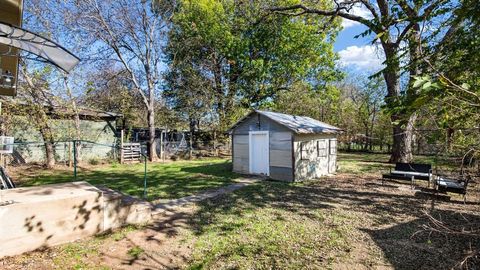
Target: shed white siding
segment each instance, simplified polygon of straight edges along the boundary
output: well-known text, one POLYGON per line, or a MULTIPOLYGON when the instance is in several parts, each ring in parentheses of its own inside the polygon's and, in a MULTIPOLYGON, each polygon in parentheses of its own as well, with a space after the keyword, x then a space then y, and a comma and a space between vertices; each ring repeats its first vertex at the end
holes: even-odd
POLYGON ((336 172, 336 143, 332 143, 337 140, 335 134, 304 134, 300 135, 298 134, 294 136, 295 169, 295 181, 298 181, 317 178, 336 172), (319 148, 322 144, 325 146, 324 153, 319 153, 319 148), (330 146, 335 147, 335 151, 330 152, 330 146))
POLYGON ((232 131, 233 163, 233 171, 248 174, 249 172, 249 131, 269 131, 269 156, 270 162, 269 166, 270 178, 285 181, 293 181, 293 165, 292 142, 293 133, 283 126, 263 116, 257 114, 253 114, 241 123, 232 131))
POLYGON ((233 171, 241 173, 248 173, 249 171, 249 136, 247 135, 234 135, 233 138, 233 171))
POLYGON ((333 173, 336 171, 336 145, 334 151, 330 151, 330 146, 336 144, 331 142, 336 141, 336 135, 330 131, 336 128, 327 124, 303 117, 297 117, 280 114, 282 120, 288 120, 286 124, 281 122, 275 121, 265 115, 254 111, 231 129, 232 140, 233 162, 233 171, 246 174, 250 174, 249 153, 250 155, 249 134, 253 131, 268 131, 269 143, 268 167, 269 177, 276 180, 289 181, 298 181, 316 178, 333 173), (304 134, 299 134, 290 127, 299 123, 294 122, 299 119, 308 124, 312 124, 311 129, 303 128, 303 123, 301 130, 319 132, 315 128, 320 129, 320 125, 327 126, 326 133, 304 134), (319 153, 319 145, 322 145, 322 153, 319 153), (302 153, 302 144, 305 151, 302 153))

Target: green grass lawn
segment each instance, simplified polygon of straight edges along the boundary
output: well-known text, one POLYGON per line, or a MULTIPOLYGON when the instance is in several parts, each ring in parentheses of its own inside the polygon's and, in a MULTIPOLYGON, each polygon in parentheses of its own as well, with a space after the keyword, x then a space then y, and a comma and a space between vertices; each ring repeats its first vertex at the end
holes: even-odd
MULTIPOLYGON (((388 172, 389 168, 393 168, 394 164, 388 163, 390 155, 388 154, 371 153, 353 152, 342 152, 338 154, 338 159, 339 173, 368 174, 380 174, 388 172)), ((447 170, 458 169, 459 165, 454 163, 459 161, 456 161, 451 158, 447 158, 440 156, 414 156, 414 163, 420 163, 431 164, 433 169, 447 170)))
POLYGON ((303 184, 289 184, 273 182, 266 182, 247 187, 232 194, 200 203, 199 210, 191 219, 192 229, 191 237, 195 239, 195 245, 191 260, 190 269, 319 269, 331 266, 336 262, 345 258, 351 250, 352 240, 360 235, 354 228, 362 222, 362 217, 353 210, 339 208, 333 211, 333 207, 325 204, 303 184))
MULTIPOLYGON (((231 171, 231 161, 224 159, 199 159, 201 160, 181 161, 162 163, 147 163, 147 200, 153 200, 178 198, 194 194, 207 189, 223 186, 231 183, 240 176, 231 171)), ((100 185, 117 190, 132 196, 142 197, 144 184, 144 164, 107 164, 95 166, 80 166, 77 171, 77 181, 86 181, 94 185, 100 185)), ((392 164, 387 163, 389 155, 383 154, 360 153, 338 153, 339 173, 368 174, 380 174, 386 172, 392 164)), ((58 169, 47 170, 39 168, 26 168, 20 167, 12 177, 22 186, 31 186, 75 181, 72 169, 58 169)), ((446 164, 431 157, 421 157, 416 157, 416 162, 421 162, 433 164, 446 164)))
MULTIPOLYGON (((204 190, 218 187, 230 184, 235 179, 240 176, 232 172, 231 167, 231 162, 224 159, 200 159, 202 160, 182 161, 163 163, 147 163, 147 199, 152 200, 178 198, 194 194, 204 190)), ((109 165, 79 167, 77 173, 77 181, 86 181, 94 185, 102 185, 122 192, 134 196, 141 197, 143 193, 144 179, 144 164, 113 164, 109 165)), ((26 171, 15 177, 22 179, 21 186, 30 186, 69 182, 73 181, 73 171, 69 170, 60 170, 38 170, 34 172, 30 172, 26 171)))
MULTIPOLYGON (((387 155, 341 153, 339 157, 340 171, 336 176, 299 183, 286 183, 271 181, 262 181, 227 194, 200 202, 184 211, 167 216, 146 227, 117 231, 112 234, 54 248, 47 251, 37 260, 35 254, 16 257, 6 263, 14 269, 25 261, 69 267, 116 269, 116 265, 111 265, 111 254, 123 254, 122 265, 127 265, 133 269, 160 268, 159 262, 182 259, 173 268, 202 269, 441 269, 452 269, 475 249, 480 249, 479 235, 447 234, 435 231, 436 225, 426 216, 426 212, 442 221, 441 226, 456 228, 478 228, 480 221, 478 201, 480 197, 478 186, 475 182, 469 189, 469 203, 463 204, 461 196, 452 195, 452 201, 441 201, 398 184, 381 185, 380 172, 388 168, 387 155), (136 241, 129 242, 130 237, 136 241)), ((203 189, 228 184, 238 176, 230 172, 231 163, 226 160, 211 160, 187 161, 165 164, 151 164, 152 178, 150 193, 156 192, 164 197, 174 197, 183 196, 203 189)), ((129 175, 135 175, 142 171, 141 165, 119 166, 97 169, 88 173, 97 177, 97 183, 119 181, 129 175), (117 175, 118 178, 101 179, 117 175)), ((471 257, 469 266, 478 266, 480 262, 478 257, 471 257)), ((423 162, 428 162, 428 157, 421 157, 423 162)))

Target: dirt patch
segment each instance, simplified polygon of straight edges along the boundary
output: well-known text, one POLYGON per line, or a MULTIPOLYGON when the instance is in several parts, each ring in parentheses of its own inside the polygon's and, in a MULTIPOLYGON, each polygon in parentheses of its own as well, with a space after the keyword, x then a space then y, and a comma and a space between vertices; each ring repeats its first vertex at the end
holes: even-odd
POLYGON ((115 269, 169 269, 182 268, 185 266, 190 255, 192 244, 179 237, 183 230, 187 229, 186 219, 192 214, 192 208, 184 208, 174 213, 167 213, 164 217, 158 218, 156 222, 142 230, 135 231, 130 233, 123 239, 114 243, 110 242, 108 245, 104 245, 100 251, 101 255, 99 259, 101 263, 115 269), (138 256, 132 255, 130 251, 135 248, 142 250, 138 256))

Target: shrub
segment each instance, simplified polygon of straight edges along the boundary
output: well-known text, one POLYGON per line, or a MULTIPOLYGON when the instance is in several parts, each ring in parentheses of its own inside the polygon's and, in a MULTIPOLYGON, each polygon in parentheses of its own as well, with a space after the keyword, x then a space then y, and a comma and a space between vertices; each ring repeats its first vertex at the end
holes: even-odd
POLYGON ((144 253, 144 251, 141 247, 137 246, 134 247, 127 251, 128 255, 129 255, 134 258, 137 259, 140 255, 144 253))
POLYGON ((100 163, 98 159, 94 158, 92 158, 89 160, 89 164, 92 165, 98 165, 100 163))

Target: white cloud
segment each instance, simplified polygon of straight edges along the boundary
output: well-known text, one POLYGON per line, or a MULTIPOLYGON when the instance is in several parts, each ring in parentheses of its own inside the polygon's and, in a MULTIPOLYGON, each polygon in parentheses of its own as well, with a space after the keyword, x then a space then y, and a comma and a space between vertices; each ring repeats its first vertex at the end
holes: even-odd
POLYGON ((346 19, 342 19, 342 23, 341 24, 344 29, 347 28, 357 25, 359 25, 359 23, 358 22, 346 19))
MULTIPOLYGON (((363 17, 368 19, 372 18, 372 15, 368 9, 367 9, 362 5, 354 5, 349 11, 348 13, 351 14, 363 17)), ((350 27, 361 24, 358 22, 346 19, 342 19, 342 26, 344 29, 350 27)))
POLYGON ((383 53, 379 50, 373 45, 367 45, 363 46, 350 46, 343 50, 339 51, 340 60, 341 64, 348 67, 352 67, 360 69, 377 70, 382 68, 382 63, 384 60, 383 53))

